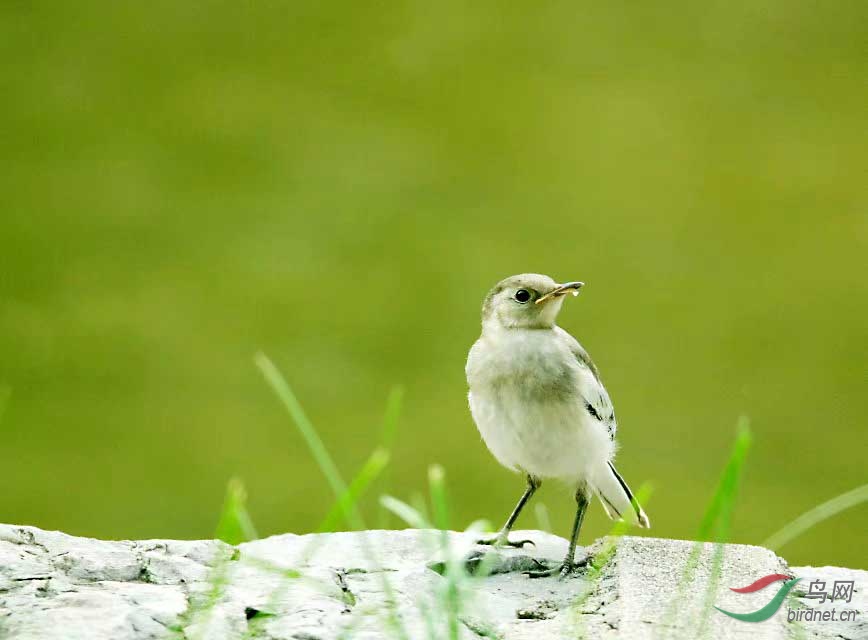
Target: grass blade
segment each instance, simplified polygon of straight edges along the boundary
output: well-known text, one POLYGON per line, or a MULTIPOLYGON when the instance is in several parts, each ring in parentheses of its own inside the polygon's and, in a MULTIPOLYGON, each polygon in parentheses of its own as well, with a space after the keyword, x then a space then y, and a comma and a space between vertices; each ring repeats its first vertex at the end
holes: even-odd
POLYGON ((725 542, 728 537, 732 511, 742 470, 747 454, 752 442, 752 438, 748 419, 742 415, 737 424, 737 435, 731 454, 722 474, 714 495, 701 522, 697 539, 701 541, 708 541, 713 527, 717 525, 715 529, 715 540, 719 542, 725 542))
POLYGON ((478 519, 471 522, 464 530, 465 533, 470 533, 481 534, 488 531, 491 531, 492 527, 491 522, 486 519, 478 519))
POLYGON ((729 459, 722 475, 716 492, 700 526, 698 540, 708 540, 713 525, 715 543, 709 580, 706 586, 699 622, 696 626, 696 637, 706 637, 710 615, 719 585, 723 567, 724 543, 728 541, 734 504, 747 454, 752 442, 748 419, 743 416, 738 421, 736 439, 729 459))
MULTIPOLYGON (((345 520, 355 529, 360 530, 366 529, 361 515, 354 500, 343 496, 352 496, 330 454, 287 383, 271 360, 261 352, 255 355, 255 363, 262 373, 266 381, 272 388, 291 416, 332 490, 345 520)), ((386 572, 381 572, 382 589, 386 597, 387 621, 397 637, 402 640, 408 639, 408 635, 398 614, 395 593, 387 577, 386 572)), ((374 549, 368 543, 363 532, 362 537, 362 550, 374 565, 378 564, 374 549)), ((400 395, 392 404, 400 407, 400 395)), ((273 595, 276 601, 280 594, 276 592, 273 595)), ((375 469, 378 464, 376 460, 372 463, 375 469)), ((358 481, 364 483, 364 475, 360 473, 363 479, 358 481)))
POLYGON ((226 495, 220 518, 215 533, 215 538, 233 545, 243 542, 257 539, 258 535, 246 507, 247 493, 242 481, 238 478, 233 478, 228 482, 226 495))
MULTIPOLYGON (((387 399, 382 424, 380 438, 381 447, 387 451, 391 456, 397 433, 398 421, 403 406, 404 390, 402 386, 395 386, 391 390, 387 399)), ((381 474, 380 493, 390 493, 391 471, 388 466, 381 474)), ((389 529, 389 512, 381 508, 378 512, 378 520, 377 524, 379 529, 389 529)))
POLYGON ((737 433, 735 442, 714 494, 701 521, 697 538, 682 570, 676 594, 670 599, 655 638, 670 637, 678 637, 678 633, 673 634, 666 631, 674 628, 676 614, 689 615, 694 618, 689 625, 681 627, 681 631, 691 630, 691 637, 702 637, 711 610, 708 600, 716 593, 722 563, 722 544, 718 544, 713 556, 711 576, 704 593, 705 604, 699 607, 701 617, 697 620, 691 610, 689 588, 693 585, 704 546, 702 541, 708 541, 714 528, 715 540, 719 543, 725 542, 728 537, 732 511, 741 473, 752 439, 748 418, 741 416, 737 423, 737 433))
POLYGON ((364 492, 386 467, 390 458, 389 452, 385 448, 378 447, 371 454, 359 472, 353 479, 348 488, 335 503, 317 530, 319 533, 334 531, 344 514, 349 513, 352 507, 356 505, 364 492))
POLYGON ((366 529, 358 510, 352 505, 346 505, 341 501, 342 497, 347 490, 347 486, 314 426, 307 417, 301 405, 286 381, 271 360, 264 353, 260 352, 255 355, 255 362, 266 380, 285 407, 295 423, 339 503, 349 508, 343 515, 354 529, 366 529))
POLYGON ((458 640, 460 633, 462 605, 462 592, 461 587, 467 578, 466 571, 462 562, 455 558, 450 547, 449 530, 449 511, 444 469, 439 465, 431 465, 428 471, 430 494, 435 527, 440 530, 440 536, 441 552, 444 556, 446 568, 444 575, 446 581, 439 598, 440 604, 446 615, 447 637, 451 640, 458 640))
POLYGON ((429 482, 434 519, 434 523, 437 528, 443 531, 447 531, 449 527, 449 523, 448 500, 446 496, 445 483, 445 474, 443 468, 439 465, 433 465, 429 467, 429 482))
POLYGON ((819 523, 847 509, 868 501, 868 483, 831 499, 811 509, 790 522, 768 538, 762 543, 764 547, 775 550, 785 545, 819 523))
POLYGON ((411 528, 424 529, 428 529, 433 528, 431 524, 422 513, 408 504, 398 499, 388 495, 384 495, 380 497, 380 504, 386 509, 408 524, 411 528))

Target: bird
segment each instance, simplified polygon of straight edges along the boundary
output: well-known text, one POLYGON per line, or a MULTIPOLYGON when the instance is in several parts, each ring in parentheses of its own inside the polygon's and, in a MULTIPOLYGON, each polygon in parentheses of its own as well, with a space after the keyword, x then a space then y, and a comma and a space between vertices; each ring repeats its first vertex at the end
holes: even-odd
POLYGON ((577 541, 587 507, 593 498, 598 497, 607 515, 647 529, 651 525, 647 515, 614 465, 617 425, 612 401, 601 379, 599 370, 579 342, 555 323, 567 295, 577 296, 585 283, 578 281, 559 283, 547 275, 528 273, 505 278, 490 290, 483 301, 481 334, 469 351, 465 371, 469 388, 468 397, 470 411, 485 445, 501 465, 526 477, 527 487, 496 538, 477 541, 485 545, 521 547, 530 540, 510 541, 508 536, 518 516, 545 479, 564 481, 575 491, 576 511, 567 553, 561 565, 527 573, 532 577, 559 575, 564 578, 588 563, 588 558, 575 561, 577 541))

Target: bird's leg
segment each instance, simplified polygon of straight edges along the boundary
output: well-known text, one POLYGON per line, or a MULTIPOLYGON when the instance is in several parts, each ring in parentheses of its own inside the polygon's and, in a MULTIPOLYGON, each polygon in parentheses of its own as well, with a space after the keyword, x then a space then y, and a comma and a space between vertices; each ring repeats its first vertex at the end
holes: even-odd
POLYGON ((583 487, 580 487, 577 491, 575 496, 577 504, 577 509, 569 545, 565 559, 560 565, 546 570, 525 572, 529 577, 534 578, 546 577, 558 574, 563 578, 570 574, 576 569, 586 565, 589 560, 588 556, 577 562, 574 559, 578 536, 580 531, 586 509, 589 503, 587 495, 583 487))
POLYGON ((487 539, 477 540, 477 544, 498 546, 508 546, 516 548, 522 548, 526 543, 534 544, 532 540, 523 540, 511 542, 508 539, 508 535, 523 508, 541 484, 541 480, 530 475, 527 475, 527 487, 499 534, 495 538, 487 539))

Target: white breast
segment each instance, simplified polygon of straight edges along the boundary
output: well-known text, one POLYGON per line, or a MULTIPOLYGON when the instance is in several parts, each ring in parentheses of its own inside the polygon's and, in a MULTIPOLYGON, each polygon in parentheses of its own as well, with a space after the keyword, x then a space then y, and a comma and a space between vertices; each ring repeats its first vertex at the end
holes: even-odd
POLYGON ((500 463, 508 468, 541 477, 552 477, 580 481, 587 477, 591 469, 611 458, 613 446, 602 424, 589 415, 584 405, 582 390, 598 384, 592 373, 576 359, 565 342, 558 340, 555 332, 544 330, 512 330, 480 338, 469 353, 466 371, 470 388, 469 399, 471 413, 487 446, 500 463))

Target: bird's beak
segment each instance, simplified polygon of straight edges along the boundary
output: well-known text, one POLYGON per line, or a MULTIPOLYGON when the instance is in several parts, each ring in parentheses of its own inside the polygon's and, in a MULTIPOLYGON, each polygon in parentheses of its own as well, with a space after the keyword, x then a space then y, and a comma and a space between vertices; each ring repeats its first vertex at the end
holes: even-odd
POLYGON ((559 285, 553 290, 536 300, 536 304, 540 304, 551 299, 563 296, 571 292, 574 296, 578 295, 580 289, 584 286, 584 282, 574 281, 559 285))

